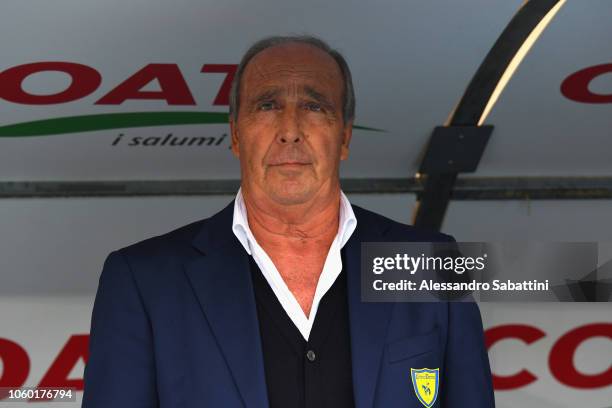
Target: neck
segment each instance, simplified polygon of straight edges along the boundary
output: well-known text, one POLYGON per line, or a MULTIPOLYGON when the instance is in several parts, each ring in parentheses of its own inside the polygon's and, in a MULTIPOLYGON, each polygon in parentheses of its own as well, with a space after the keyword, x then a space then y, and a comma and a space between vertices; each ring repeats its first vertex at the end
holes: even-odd
POLYGON ((304 203, 289 205, 280 205, 262 194, 262 196, 255 194, 247 188, 242 190, 249 226, 256 239, 263 246, 285 247, 289 245, 298 243, 302 245, 312 242, 320 244, 329 245, 338 231, 340 205, 340 188, 338 184, 322 194, 316 194, 314 198, 304 203))

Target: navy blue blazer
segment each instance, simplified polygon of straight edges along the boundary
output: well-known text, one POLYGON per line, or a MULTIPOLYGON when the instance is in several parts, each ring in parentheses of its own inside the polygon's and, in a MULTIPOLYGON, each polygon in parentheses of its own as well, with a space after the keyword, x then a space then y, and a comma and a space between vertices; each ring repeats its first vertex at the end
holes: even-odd
MULTIPOLYGON (((255 299, 250 276, 248 255, 232 232, 233 201, 214 216, 113 252, 107 258, 101 274, 93 310, 82 407, 87 408, 142 408, 267 407, 268 403, 255 299)), ((477 305, 473 303, 366 303, 360 301, 360 243, 394 241, 449 241, 451 237, 437 233, 426 233, 353 205, 358 226, 345 247, 354 395, 357 408, 384 407, 420 408, 427 405, 420 401, 411 377, 411 369, 438 369, 437 390, 426 389, 437 394, 433 408, 489 408, 495 406, 488 358, 484 344, 482 323, 477 305)))

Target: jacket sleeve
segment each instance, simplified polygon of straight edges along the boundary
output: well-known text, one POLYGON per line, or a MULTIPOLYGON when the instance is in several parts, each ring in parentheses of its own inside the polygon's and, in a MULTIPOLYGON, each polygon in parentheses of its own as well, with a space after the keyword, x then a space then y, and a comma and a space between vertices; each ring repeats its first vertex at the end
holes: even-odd
POLYGON ((131 270, 124 255, 118 250, 107 256, 100 278, 92 315, 88 360, 86 365, 84 380, 83 408, 150 408, 158 406, 155 376, 154 354, 151 325, 131 270))
POLYGON ((448 335, 443 376, 441 380, 440 387, 443 408, 493 408, 495 404, 491 373, 487 351, 485 346, 482 322, 479 309, 475 302, 448 302, 448 335))

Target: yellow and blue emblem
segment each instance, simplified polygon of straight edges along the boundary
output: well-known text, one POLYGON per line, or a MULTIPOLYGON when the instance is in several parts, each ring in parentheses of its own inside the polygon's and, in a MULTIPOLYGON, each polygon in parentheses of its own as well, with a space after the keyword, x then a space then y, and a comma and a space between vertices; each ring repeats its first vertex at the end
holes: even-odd
POLYGON ((411 373, 412 383, 418 400, 427 408, 431 408, 437 399, 439 386, 439 368, 433 369, 424 368, 418 369, 411 368, 411 373))

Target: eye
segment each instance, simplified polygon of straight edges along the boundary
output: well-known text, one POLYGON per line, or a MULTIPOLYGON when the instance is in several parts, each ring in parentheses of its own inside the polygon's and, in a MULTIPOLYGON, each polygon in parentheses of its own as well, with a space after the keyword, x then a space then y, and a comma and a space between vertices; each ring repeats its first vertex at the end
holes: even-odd
POLYGON ((276 106, 275 102, 271 101, 267 101, 263 102, 258 105, 258 109, 262 111, 269 111, 275 108, 276 106))
POLYGON ((321 104, 314 102, 309 102, 305 104, 306 109, 307 109, 314 112, 319 112, 323 111, 323 108, 321 104))

